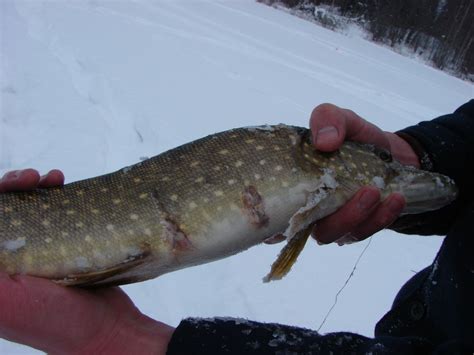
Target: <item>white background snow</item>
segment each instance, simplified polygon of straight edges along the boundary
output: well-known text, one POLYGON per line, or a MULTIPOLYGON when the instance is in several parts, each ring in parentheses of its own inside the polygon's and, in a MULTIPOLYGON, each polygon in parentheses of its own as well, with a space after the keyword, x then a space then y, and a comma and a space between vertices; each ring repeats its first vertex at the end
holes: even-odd
MULTIPOLYGON (((343 36, 283 12, 248 0, 236 1, 22 1, 0 0, 1 41, 0 64, 0 174, 12 169, 34 167, 44 173, 55 167, 65 171, 68 182, 109 172, 208 134, 238 126, 283 123, 305 126, 314 105, 330 102, 352 109, 386 130, 392 131, 451 111, 474 96, 472 85, 354 36, 343 36)), ((231 316, 317 328, 366 243, 347 246, 318 246, 311 241, 290 274, 282 281, 265 284, 261 282, 282 245, 257 247, 228 259, 172 273, 151 281, 124 287, 143 313, 176 326, 186 316, 231 316)), ((399 287, 416 272, 431 262, 441 243, 440 237, 409 237, 385 231, 376 235, 321 332, 343 330, 372 335, 375 322, 388 310, 399 287)), ((0 354, 35 353, 32 349, 0 340, 0 354)))

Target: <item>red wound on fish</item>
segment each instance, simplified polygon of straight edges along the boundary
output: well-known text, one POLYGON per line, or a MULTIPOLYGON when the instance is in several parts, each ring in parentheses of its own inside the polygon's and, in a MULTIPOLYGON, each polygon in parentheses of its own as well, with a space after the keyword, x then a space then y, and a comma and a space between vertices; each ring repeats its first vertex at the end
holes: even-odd
POLYGON ((175 221, 168 217, 164 221, 160 222, 165 228, 165 236, 172 246, 173 251, 183 251, 191 249, 193 246, 189 239, 187 235, 179 226, 175 221))
POLYGON ((257 228, 262 228, 268 226, 269 222, 269 217, 265 214, 264 203, 263 197, 259 194, 255 186, 249 185, 251 186, 246 186, 242 194, 242 200, 244 213, 248 216, 251 224, 257 228))

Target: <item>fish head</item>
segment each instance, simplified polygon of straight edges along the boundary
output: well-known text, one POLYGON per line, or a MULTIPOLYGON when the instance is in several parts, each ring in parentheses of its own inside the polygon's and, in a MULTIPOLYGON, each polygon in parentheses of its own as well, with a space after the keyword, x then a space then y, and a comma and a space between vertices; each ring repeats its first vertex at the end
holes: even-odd
POLYGON ((406 204, 403 214, 413 214, 425 212, 441 208, 455 200, 458 192, 457 188, 453 180, 447 176, 441 174, 423 170, 410 166, 404 165, 394 159, 389 151, 370 145, 353 142, 346 142, 337 152, 323 153, 315 150, 308 137, 304 154, 309 155, 309 159, 315 162, 318 167, 331 172, 343 192, 353 195, 361 186, 371 185, 381 189, 382 199, 395 192, 401 194, 405 197, 406 204))
POLYGON ((438 173, 418 169, 412 166, 404 165, 393 159, 391 153, 387 150, 372 146, 368 146, 375 158, 383 162, 385 166, 383 178, 376 176, 372 177, 373 184, 381 189, 383 198, 394 192, 402 194, 406 202, 405 208, 402 214, 414 214, 426 212, 441 208, 449 204, 456 199, 458 192, 455 182, 449 177, 438 173))
POLYGON ((384 195, 394 192, 402 193, 406 201, 406 205, 403 214, 415 214, 435 210, 443 207, 449 204, 455 200, 458 194, 458 190, 455 183, 450 177, 436 173, 417 169, 413 167, 400 164, 399 162, 394 161, 389 164, 392 174, 388 180, 387 187, 383 192, 384 195))

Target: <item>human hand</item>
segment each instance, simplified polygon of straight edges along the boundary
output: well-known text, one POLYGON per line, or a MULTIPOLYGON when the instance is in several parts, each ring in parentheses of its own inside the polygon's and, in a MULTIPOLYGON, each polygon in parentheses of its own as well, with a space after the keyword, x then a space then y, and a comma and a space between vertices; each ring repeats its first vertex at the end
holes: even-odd
POLYGON ((0 180, 0 192, 15 191, 25 191, 34 189, 38 187, 43 188, 59 186, 64 184, 64 176, 62 172, 58 170, 51 170, 47 175, 41 176, 35 169, 27 169, 21 170, 11 171, 5 174, 0 180))
MULTIPOLYGON (((118 287, 92 290, 87 290, 60 286, 48 280, 22 275, 10 276, 0 271, 0 337, 36 348, 48 353, 87 354, 103 353, 118 354, 164 354, 174 329, 167 325, 156 321, 142 314, 123 291, 118 287)), ((7 173, 0 181, 0 192, 31 190, 37 187, 51 187, 63 184, 64 176, 60 171, 54 170, 41 178, 36 170, 28 169, 26 170, 7 173)))
MULTIPOLYGON (((362 240, 393 223, 402 211, 406 202, 402 195, 395 193, 390 195, 384 200, 380 202, 380 192, 376 187, 367 186, 360 189, 346 204, 333 214, 318 221, 317 225, 313 231, 313 236, 318 242, 325 244, 336 242, 341 245, 362 240)), ((418 157, 409 144, 404 140, 395 134, 383 131, 379 128, 363 119, 351 110, 343 109, 331 104, 323 104, 316 107, 311 114, 310 123, 315 147, 319 150, 328 152, 338 149, 345 140, 349 140, 376 145, 391 152, 393 158, 403 164, 419 167, 420 165, 418 157)))

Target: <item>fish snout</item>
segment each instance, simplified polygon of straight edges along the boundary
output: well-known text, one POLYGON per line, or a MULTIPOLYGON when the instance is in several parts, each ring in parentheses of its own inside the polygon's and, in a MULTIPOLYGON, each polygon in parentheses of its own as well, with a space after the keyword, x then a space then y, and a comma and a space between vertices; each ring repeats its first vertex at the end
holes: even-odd
POLYGON ((405 197, 406 205, 403 214, 415 214, 435 210, 443 207, 449 204, 455 200, 458 194, 458 190, 453 180, 447 176, 440 174, 417 170, 410 170, 398 175, 390 184, 392 192, 399 192, 405 197))

